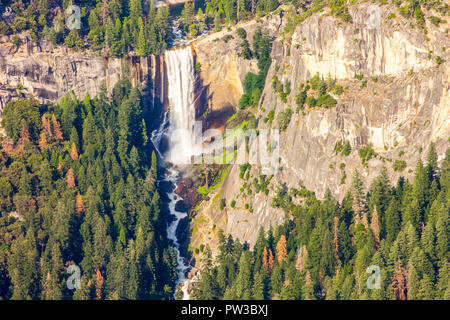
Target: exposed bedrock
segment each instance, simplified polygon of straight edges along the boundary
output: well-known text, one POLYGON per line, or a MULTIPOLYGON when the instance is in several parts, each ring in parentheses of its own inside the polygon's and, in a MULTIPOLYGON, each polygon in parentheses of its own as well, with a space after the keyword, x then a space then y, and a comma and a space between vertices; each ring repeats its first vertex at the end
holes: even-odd
MULTIPOLYGON (((349 8, 354 23, 345 23, 324 12, 313 15, 297 26, 290 39, 285 39, 277 27, 281 18, 276 15, 262 22, 261 26, 269 28, 276 37, 273 44, 271 65, 256 116, 259 120, 258 128, 278 128, 277 115, 289 107, 294 111, 286 130, 280 133, 280 169, 272 179, 268 196, 261 193, 243 196, 240 189, 245 180, 240 179, 237 165, 231 167, 223 184, 217 189, 227 205, 222 211, 213 193, 209 195, 211 200, 203 202, 195 213, 196 217, 191 227, 196 229, 192 237, 192 248, 206 242, 214 248, 215 230, 220 227, 226 232, 253 245, 256 240, 259 227, 275 226, 284 220, 284 212, 270 206, 277 185, 282 181, 289 187, 299 187, 300 180, 307 189, 314 191, 320 199, 328 188, 340 201, 348 190, 354 170, 358 169, 368 183, 379 174, 382 167, 386 167, 393 185, 401 175, 410 178, 419 158, 424 158, 429 144, 434 141, 441 162, 445 152, 450 145, 450 54, 442 48, 450 48, 450 41, 443 25, 439 28, 427 22, 428 35, 417 28, 409 28, 410 21, 400 17, 387 19, 388 14, 397 11, 393 5, 380 6, 380 24, 374 26, 370 16, 374 4, 366 3, 349 8), (337 105, 332 108, 306 108, 305 112, 296 113, 295 95, 299 84, 311 78, 317 72, 325 78, 329 75, 345 88, 344 93, 336 97, 337 105), (274 75, 281 83, 290 82, 292 91, 287 97, 287 103, 283 103, 270 84, 274 75), (364 167, 357 151, 370 143, 378 156, 369 160, 364 167), (334 147, 338 141, 349 141, 352 151, 348 156, 336 154, 334 147), (395 160, 405 161, 406 166, 401 172, 392 170, 395 160), (271 110, 275 110, 275 120, 271 123, 262 121, 271 110), (439 56, 447 62, 437 66, 435 57, 439 56), (252 213, 244 208, 246 202, 254 208, 252 213), (363 74, 364 80, 354 79, 355 74, 363 74), (234 209, 229 206, 232 200, 237 201, 234 209), (341 179, 345 170, 347 178, 341 179)), ((202 77, 209 87, 212 110, 219 110, 230 105, 236 107, 246 72, 255 70, 255 62, 237 58, 239 40, 234 29, 231 33, 235 38, 227 42, 213 40, 231 32, 208 36, 194 45, 202 66, 202 77)), ((252 22, 243 26, 250 36, 257 24, 252 22)), ((254 165, 251 170, 253 177, 258 177, 258 170, 254 165)))

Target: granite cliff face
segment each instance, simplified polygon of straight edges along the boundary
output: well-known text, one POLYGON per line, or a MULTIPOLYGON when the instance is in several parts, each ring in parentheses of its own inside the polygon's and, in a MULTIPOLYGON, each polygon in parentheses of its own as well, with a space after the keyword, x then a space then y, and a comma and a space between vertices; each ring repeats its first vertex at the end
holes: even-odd
MULTIPOLYGON (((289 107, 294 111, 288 126, 280 135, 280 169, 271 180, 269 196, 259 193, 246 196, 239 190, 245 181, 239 178, 239 169, 237 165, 231 166, 223 183, 217 192, 209 195, 212 200, 201 203, 196 212, 191 227, 193 231, 191 246, 195 247, 202 243, 214 243, 216 233, 210 229, 215 226, 252 245, 256 240, 259 227, 277 226, 285 217, 284 211, 270 207, 278 183, 286 183, 287 187, 299 187, 299 181, 320 198, 328 187, 334 196, 341 200, 349 188, 354 170, 358 169, 368 183, 378 175, 381 168, 386 166, 393 185, 400 175, 410 178, 418 159, 423 158, 430 142, 435 142, 440 162, 450 144, 450 54, 444 49, 450 47, 450 40, 443 25, 439 28, 427 23, 428 35, 417 28, 411 28, 408 20, 401 18, 388 19, 389 14, 397 11, 393 5, 379 6, 367 3, 351 7, 349 11, 354 23, 345 23, 328 14, 327 10, 313 15, 297 26, 289 38, 275 27, 272 55, 272 64, 267 77, 264 91, 256 115, 259 120, 257 128, 278 128, 277 115, 289 107), (303 112, 296 113, 295 97, 298 85, 318 73, 326 79, 329 75, 345 89, 342 95, 334 95, 337 101, 336 108, 308 108, 303 112), (283 103, 270 82, 275 75, 282 84, 289 80, 292 92, 287 96, 287 103, 283 103), (370 144, 377 155, 363 165, 357 150, 370 144), (338 141, 349 141, 352 150, 349 156, 337 154, 334 148, 338 141), (406 167, 401 171, 394 171, 393 166, 396 160, 405 161, 406 167), (213 199, 219 191, 227 206, 220 211, 219 201, 213 199), (262 121, 272 109, 275 113, 275 120, 271 123, 262 121), (436 59, 437 55, 447 61, 437 66, 436 59), (243 207, 246 202, 254 208, 252 213, 243 207), (354 79, 355 74, 362 75, 364 80, 354 79), (237 201, 234 209, 229 205, 232 200, 237 201)), ((202 65, 202 72, 209 80, 214 102, 214 88, 221 88, 223 81, 215 70, 231 69, 241 81, 249 69, 241 66, 241 61, 236 58, 236 48, 221 43, 217 52, 209 50, 210 60, 218 63, 202 65), (237 59, 239 67, 233 67, 232 59, 237 59)), ((208 55, 202 48, 213 45, 213 35, 196 44, 196 51, 208 55)), ((277 25, 281 16, 274 15, 263 22, 262 26, 277 25)), ((258 176, 258 168, 252 166, 250 180, 258 176)), ((255 27, 254 23, 242 27, 250 31, 255 27)), ((239 88, 240 82, 236 81, 235 88, 239 88)), ((244 61, 243 66, 252 65, 244 61)))
POLYGON ((240 98, 244 91, 243 86, 243 82, 247 72, 258 73, 257 60, 247 60, 238 56, 240 49, 241 40, 234 31, 239 27, 245 28, 247 35, 247 39, 251 40, 257 27, 264 27, 274 37, 279 31, 281 23, 280 15, 276 14, 265 20, 257 21, 251 21, 239 24, 232 33, 225 29, 207 36, 193 42, 192 47, 196 56, 196 60, 200 65, 201 70, 199 74, 204 97, 203 102, 208 110, 208 116, 205 120, 208 127, 213 126, 220 127, 227 118, 235 111, 240 98), (219 122, 218 125, 210 122, 219 122))
POLYGON ((162 58, 153 56, 146 58, 137 57, 123 58, 104 58, 89 52, 77 53, 71 52, 63 47, 53 47, 51 43, 44 40, 39 43, 31 42, 24 34, 21 38, 22 45, 18 48, 5 38, 1 39, 0 52, 0 112, 8 101, 14 98, 32 95, 42 102, 56 102, 71 89, 81 100, 88 93, 92 96, 98 95, 103 80, 109 93, 122 75, 127 75, 131 81, 133 85, 150 79, 154 85, 155 95, 164 97, 164 71, 162 58))

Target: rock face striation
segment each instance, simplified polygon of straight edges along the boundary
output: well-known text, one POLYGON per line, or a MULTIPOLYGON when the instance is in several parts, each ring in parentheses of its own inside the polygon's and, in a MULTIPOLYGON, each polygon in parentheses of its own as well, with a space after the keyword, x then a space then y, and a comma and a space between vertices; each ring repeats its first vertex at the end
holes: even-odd
POLYGON ((151 80, 155 96, 164 98, 164 67, 162 57, 154 57, 104 58, 89 52, 73 53, 62 47, 55 47, 50 43, 44 40, 38 43, 32 42, 25 36, 21 36, 22 45, 18 48, 9 42, 7 38, 1 39, 0 52, 0 112, 7 102, 14 98, 32 95, 42 102, 56 102, 71 90, 82 100, 87 93, 93 97, 98 94, 102 82, 104 82, 108 91, 111 92, 114 85, 122 76, 128 77, 133 85, 151 80))
MULTIPOLYGON (((232 165, 219 191, 227 206, 221 210, 213 194, 209 195, 212 200, 201 203, 196 212, 191 228, 196 228, 191 240, 193 248, 204 242, 214 243, 215 233, 209 231, 215 226, 253 246, 261 226, 267 229, 282 222, 286 216, 282 210, 270 207, 278 183, 285 183, 287 187, 299 188, 299 183, 322 198, 328 187, 334 196, 341 200, 349 189, 353 173, 356 168, 368 183, 379 174, 382 167, 386 167, 393 185, 401 175, 410 178, 419 158, 424 159, 429 143, 434 142, 441 162, 450 143, 450 54, 444 49, 450 47, 450 40, 444 26, 437 27, 427 22, 428 35, 418 28, 410 28, 410 21, 400 17, 389 19, 389 13, 396 13, 395 7, 390 5, 381 6, 365 3, 349 8, 354 23, 346 23, 328 14, 327 10, 313 15, 297 26, 289 38, 276 26, 282 22, 278 14, 268 18, 260 25, 271 29, 275 36, 272 52, 272 62, 256 115, 259 128, 278 128, 278 115, 289 107, 293 112, 289 124, 280 134, 280 168, 271 180, 269 194, 259 193, 244 196, 240 189, 245 181, 239 177, 238 165, 232 165), (304 83, 316 74, 333 79, 345 89, 341 96, 332 93, 338 104, 331 108, 307 108, 296 113, 295 97, 300 83, 304 83), (270 83, 275 76, 282 83, 290 82, 291 91, 285 104, 270 83), (363 165, 358 150, 370 145, 377 155, 363 165), (348 157, 335 151, 336 143, 349 141, 352 150, 348 157), (272 109, 275 115, 273 122, 262 121, 272 109), (394 170, 395 162, 407 165, 401 169, 394 170), (243 207, 246 203, 253 207, 253 213, 243 207), (437 55, 447 62, 436 64, 437 55), (236 204, 232 209, 229 203, 234 200, 236 204), (354 75, 363 75, 360 81, 354 75)), ((251 69, 252 64, 236 57, 236 46, 214 40, 217 35, 212 35, 195 44, 198 60, 207 62, 202 67, 202 74, 208 81, 212 104, 219 108, 226 104, 221 97, 221 88, 232 83, 235 91, 239 93, 245 73, 251 69), (211 48, 216 42, 221 42, 214 52, 211 48)), ((249 33, 256 27, 257 22, 241 26, 249 33)), ((252 166, 251 179, 258 176, 258 167, 252 166)))

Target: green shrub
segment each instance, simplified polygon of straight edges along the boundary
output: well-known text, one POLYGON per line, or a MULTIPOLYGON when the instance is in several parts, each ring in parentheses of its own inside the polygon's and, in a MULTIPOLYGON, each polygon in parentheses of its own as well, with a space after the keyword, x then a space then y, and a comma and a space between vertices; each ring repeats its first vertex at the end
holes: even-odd
POLYGON ((16 33, 20 32, 21 31, 26 30, 28 23, 26 19, 24 17, 16 16, 13 22, 12 27, 13 31, 16 33))
POLYGON ((340 184, 343 185, 341 184, 345 184, 345 181, 347 177, 346 171, 344 170, 340 180, 340 184))
POLYGON ((301 91, 296 95, 295 100, 298 107, 302 108, 306 100, 307 96, 306 92, 305 91, 301 91))
POLYGON ((16 35, 14 35, 13 39, 13 43, 16 47, 20 47, 21 43, 21 42, 20 38, 16 35))
POLYGON ((245 38, 243 41, 242 39, 241 46, 240 44, 241 49, 239 53, 238 54, 239 57, 243 58, 248 60, 252 58, 252 54, 250 50, 249 43, 245 38))
POLYGON ((316 106, 316 100, 313 96, 309 96, 306 98, 306 102, 309 107, 313 107, 316 106))
POLYGON ((272 122, 274 120, 275 112, 276 111, 273 110, 269 111, 267 118, 269 122, 272 122))
POLYGON ((219 205, 221 211, 225 208, 226 204, 225 200, 223 199, 221 199, 219 205))
POLYGON ((364 80, 361 82, 360 89, 367 87, 367 82, 368 81, 364 80))
POLYGON ((318 91, 322 94, 324 94, 325 93, 327 89, 327 85, 325 81, 319 76, 319 73, 316 73, 309 81, 309 83, 311 87, 311 89, 318 91))
POLYGON ((406 162, 403 160, 395 160, 394 165, 393 163, 393 167, 394 171, 397 171, 402 172, 406 167, 406 162))
POLYGON ((344 144, 342 141, 338 141, 335 145, 334 151, 335 149, 336 154, 341 153, 345 156, 348 156, 351 152, 351 147, 349 141, 346 140, 344 144))
POLYGON ((278 127, 280 131, 284 131, 288 126, 290 122, 292 114, 292 110, 289 108, 287 108, 286 111, 283 111, 278 114, 277 119, 278 123, 278 127))
POLYGON ((323 94, 317 99, 316 104, 318 106, 323 107, 330 108, 335 106, 337 102, 332 96, 327 93, 326 93, 324 94, 323 94))
POLYGON ((425 26, 425 22, 424 15, 421 9, 420 10, 420 6, 417 6, 414 11, 414 15, 416 22, 419 27, 419 28, 423 29, 425 26))
POLYGON ((10 35, 12 33, 12 29, 3 21, 0 21, 0 35, 10 35))
POLYGON ((401 15, 406 18, 408 18, 410 15, 408 8, 409 7, 403 6, 399 8, 398 9, 398 10, 400 14, 401 15))
POLYGON ((430 16, 429 18, 428 16, 428 19, 431 23, 437 27, 439 27, 440 22, 441 23, 445 23, 444 21, 439 18, 434 16, 430 16))
POLYGON ((358 150, 358 153, 361 159, 363 166, 367 166, 367 162, 371 159, 377 155, 373 149, 371 144, 369 144, 364 147, 358 150))
POLYGON ((229 34, 225 35, 223 38, 222 36, 222 40, 226 43, 230 40, 234 38, 231 34, 229 34))
POLYGON ((390 13, 387 17, 388 20, 392 19, 396 17, 395 13, 390 13))
POLYGON ((261 96, 264 85, 264 79, 259 75, 250 72, 246 74, 244 81, 244 87, 245 93, 242 95, 238 105, 240 109, 244 109, 249 106, 255 106, 258 104, 260 96, 261 96))
POLYGON ((236 202, 235 200, 232 200, 230 204, 231 208, 235 208, 236 202))
POLYGON ((246 31, 241 27, 236 30, 238 36, 243 39, 246 39, 247 35, 246 31))
POLYGON ((189 26, 189 36, 192 37, 192 38, 197 36, 198 34, 197 26, 193 24, 189 26))
POLYGON ((243 179, 246 172, 246 171, 251 169, 251 165, 248 163, 244 163, 246 164, 239 165, 240 173, 240 175, 239 175, 241 179, 243 179))
POLYGON ((343 87, 339 85, 334 85, 333 88, 333 93, 337 95, 341 95, 344 91, 343 87))
POLYGON ((438 66, 446 61, 439 56, 437 56, 436 59, 436 63, 438 66))

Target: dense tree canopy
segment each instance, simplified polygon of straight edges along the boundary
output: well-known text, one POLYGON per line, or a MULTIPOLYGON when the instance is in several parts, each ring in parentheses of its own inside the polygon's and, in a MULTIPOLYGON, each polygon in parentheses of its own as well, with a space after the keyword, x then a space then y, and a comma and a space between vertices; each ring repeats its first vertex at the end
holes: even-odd
POLYGON ((107 100, 105 85, 99 96, 92 99, 88 96, 81 102, 70 92, 56 105, 41 105, 32 99, 11 102, 4 108, 3 123, 8 136, 1 141, 0 160, 0 299, 133 299, 168 298, 173 295, 177 264, 175 252, 170 247, 166 237, 165 224, 161 213, 159 195, 155 185, 156 158, 151 156, 151 148, 148 144, 146 119, 143 111, 144 105, 139 88, 132 88, 128 80, 120 80, 115 87, 112 101, 107 100), (74 291, 68 290, 66 268, 74 263, 81 268, 81 289, 74 291))
POLYGON ((357 171, 354 176, 352 189, 339 204, 327 191, 324 200, 317 200, 313 193, 279 188, 272 204, 292 214, 293 218, 276 228, 275 232, 271 229, 265 232, 262 228, 253 249, 219 232, 219 253, 216 259, 203 267, 200 280, 194 286, 193 297, 197 299, 402 299, 450 299, 448 239, 450 235, 449 220, 450 196, 450 148, 440 170, 437 166, 434 145, 431 145, 425 163, 419 160, 412 183, 400 178, 396 187, 391 187, 385 168, 371 184, 367 193, 363 192, 365 183, 357 171), (380 289, 370 289, 366 284, 370 274, 368 267, 374 265, 380 268, 380 289), (294 205, 292 197, 303 197, 303 205, 294 205))

